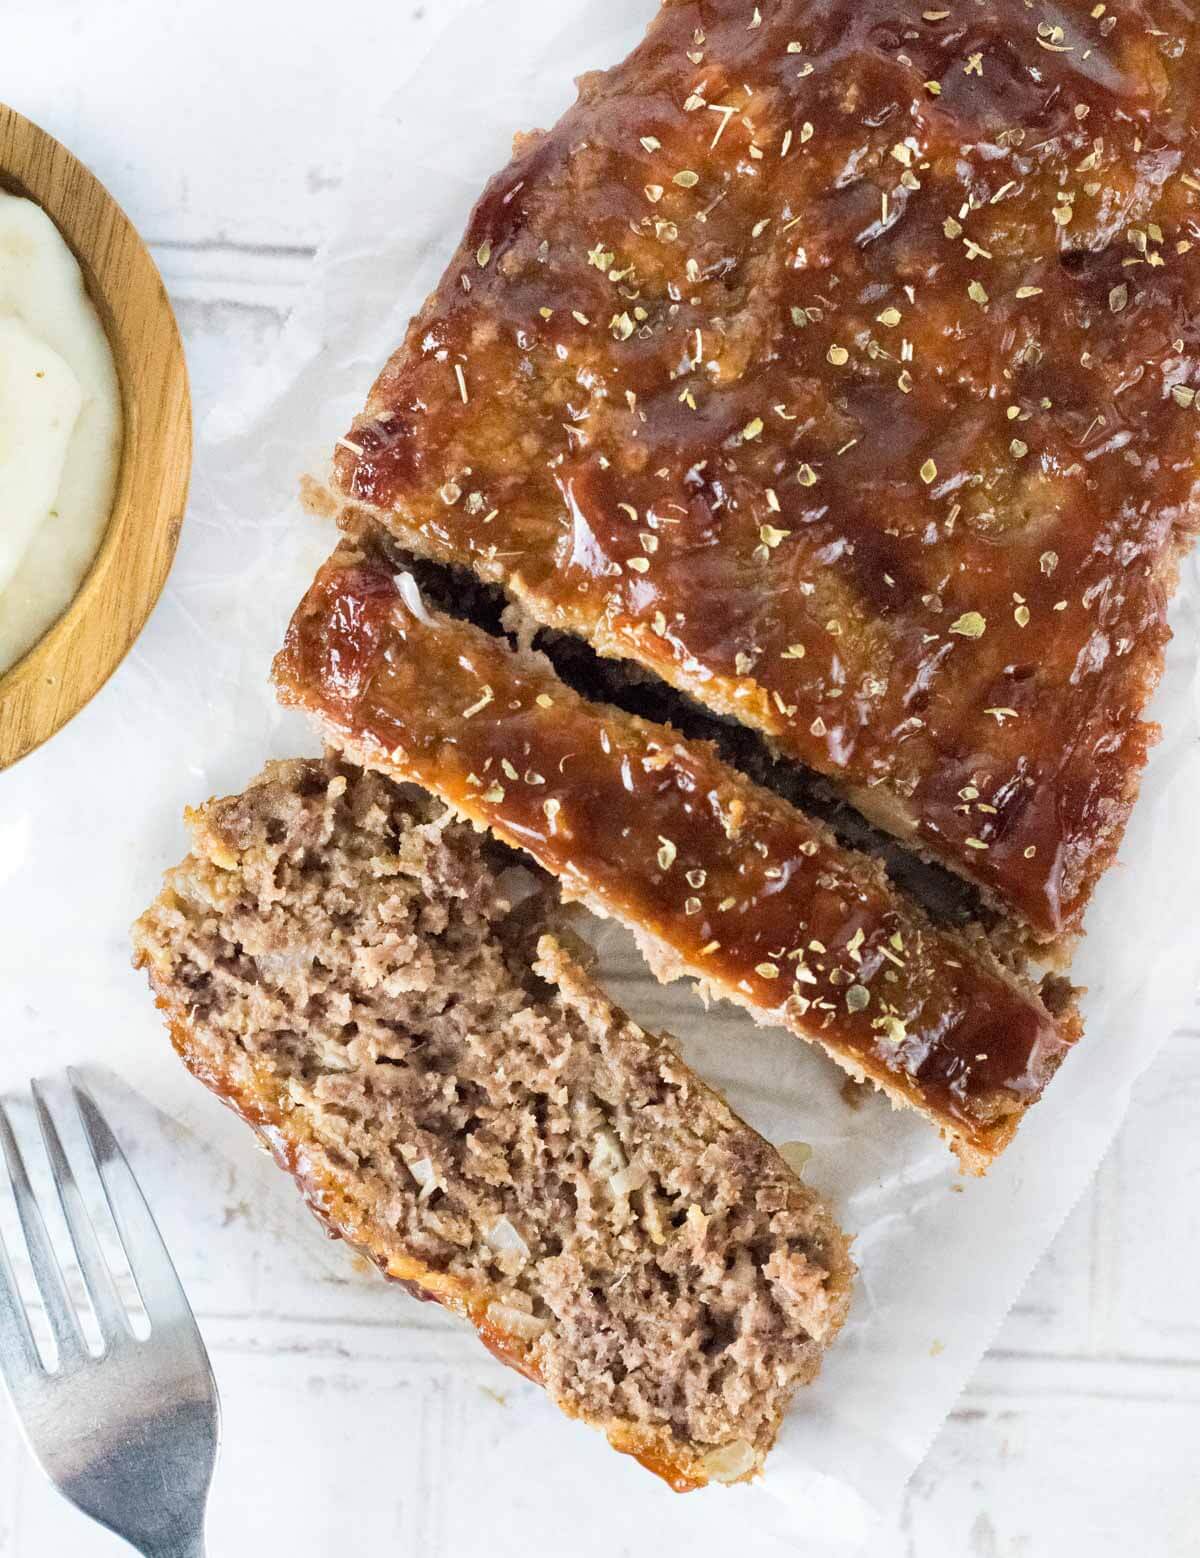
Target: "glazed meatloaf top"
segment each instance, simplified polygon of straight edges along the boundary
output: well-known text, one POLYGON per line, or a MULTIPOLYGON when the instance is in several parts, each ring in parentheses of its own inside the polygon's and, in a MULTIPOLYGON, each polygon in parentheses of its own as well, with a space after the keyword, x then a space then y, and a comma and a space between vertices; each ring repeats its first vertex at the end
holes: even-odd
POLYGON ((980 1170, 1010 1139, 1024 1109, 1038 1097, 1079 1030, 1066 983, 1049 977, 1040 988, 1000 964, 984 938, 937 925, 889 881, 878 861, 840 845, 828 829, 725 765, 711 745, 580 696, 562 683, 546 657, 427 608, 409 574, 397 577, 384 557, 342 545, 298 609, 274 671, 281 697, 316 714, 324 737, 359 762, 424 786, 562 879, 569 894, 630 924, 661 977, 684 975, 819 1044, 854 1076, 867 1076, 898 1102, 920 1109, 941 1128, 967 1167, 980 1170))
POLYGON ((243 792, 189 814, 194 847, 135 929, 135 943, 185 1063, 264 1135, 321 1218, 401 1282, 467 1316, 496 1355, 541 1383, 564 1410, 589 1422, 680 1488, 750 1477, 762 1463, 792 1389, 813 1377, 845 1314, 853 1271, 845 1241, 819 1197, 679 1059, 669 1041, 643 1031, 612 1006, 552 933, 560 913, 544 887, 518 901, 510 856, 425 794, 333 760, 273 764, 243 792))
POLYGON ((347 506, 368 510, 413 549, 500 582, 541 622, 582 636, 764 734, 777 752, 832 776, 863 812, 981 886, 993 904, 1048 946, 1068 940, 1120 839, 1152 734, 1141 713, 1160 670, 1178 549, 1196 519, 1200 318, 1200 37, 1191 0, 1113 0, 1051 7, 1007 0, 908 10, 883 0, 667 0, 642 45, 619 67, 584 79, 578 102, 549 133, 527 136, 477 204, 462 244, 335 455, 335 483, 347 506))

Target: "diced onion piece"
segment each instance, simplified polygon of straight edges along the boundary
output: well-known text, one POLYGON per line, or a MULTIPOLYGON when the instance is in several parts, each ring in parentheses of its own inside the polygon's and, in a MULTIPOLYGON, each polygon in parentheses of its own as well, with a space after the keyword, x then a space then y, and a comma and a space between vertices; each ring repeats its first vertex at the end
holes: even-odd
POLYGON ((645 1168, 638 1161, 612 1175, 609 1180, 610 1187, 615 1195, 622 1197, 642 1188, 647 1182, 649 1176, 645 1168))
POLYGON ((755 1468, 758 1458, 752 1446, 745 1440, 737 1439, 708 1452, 702 1457, 701 1466, 707 1477, 725 1484, 735 1482, 755 1468))
POLYGON ((531 1341, 536 1339, 547 1329, 549 1321, 501 1302, 493 1301, 488 1306, 486 1313, 487 1321, 499 1330, 523 1340, 531 1341))
POLYGON ((619 1142, 614 1133, 608 1130, 599 1130, 596 1135, 590 1162, 590 1166, 593 1172, 607 1179, 625 1169, 627 1165, 626 1158, 619 1142))
MULTIPOLYGON (((532 872, 523 865, 515 864, 502 870, 496 880, 497 891, 509 904, 511 908, 515 908, 543 890, 542 886, 532 872)), ((454 814, 447 812, 447 816, 453 821, 454 814)))
POLYGON ((666 1243, 668 1232, 668 1226, 664 1215, 664 1205, 659 1195, 652 1191, 643 1198, 641 1217, 641 1224, 654 1244, 659 1247, 666 1243))
POLYGON ((506 1258, 516 1256, 521 1263, 528 1261, 531 1253, 529 1247, 516 1228, 507 1217, 501 1216, 485 1234, 486 1241, 491 1249, 502 1261, 506 1258))
POLYGON ((409 572, 403 572, 398 575, 397 584, 402 601, 412 615, 425 625, 431 627, 435 625, 433 620, 427 611, 416 580, 409 572))
POLYGON ((813 1155, 813 1148, 808 1144, 801 1141, 789 1141, 779 1145, 778 1150, 780 1155, 788 1166, 797 1175, 801 1174, 813 1155))
POLYGON ((439 1187, 436 1171, 430 1158, 426 1156, 407 1163, 407 1167, 411 1175, 421 1188, 418 1200, 427 1200, 439 1187))

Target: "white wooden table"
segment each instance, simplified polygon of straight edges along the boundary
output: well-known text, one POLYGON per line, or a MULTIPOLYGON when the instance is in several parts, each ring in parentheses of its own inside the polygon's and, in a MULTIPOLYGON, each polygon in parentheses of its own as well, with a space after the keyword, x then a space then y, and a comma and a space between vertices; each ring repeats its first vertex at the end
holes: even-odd
MULTIPOLYGON (((635 1468, 604 1484, 604 1500, 580 1507, 596 1451, 582 1429, 563 1431, 553 1468, 540 1459, 546 1403, 444 1322, 359 1271, 298 1214, 290 1189, 214 1109, 212 1140, 169 1136, 150 1116, 135 1144, 211 1345, 226 1404, 227 1448, 213 1510, 212 1551, 234 1558, 269 1551, 307 1558, 348 1550, 420 1555, 633 1554, 654 1545, 695 1555, 796 1550, 768 1536, 748 1537, 735 1494, 726 1507, 668 1496, 635 1468), (505 1529, 488 1520, 488 1487, 512 1480, 528 1485, 527 1528, 505 1529)), ((6 0, 2 23, 0 95, 65 141, 110 187, 151 243, 172 295, 187 344, 198 418, 235 378, 270 354, 338 191, 341 148, 440 23, 465 0, 352 7, 314 0, 120 0, 6 0)), ((899 1527, 872 1558, 1173 1558, 1200 1553, 1200 1046, 1200 1023, 1174 1037, 1138 1090, 1129 1119, 1095 1184, 1043 1260, 910 1487, 899 1527)), ((0 1558, 118 1552, 118 1542, 82 1524, 43 1484, 0 1411, 0 1558)))

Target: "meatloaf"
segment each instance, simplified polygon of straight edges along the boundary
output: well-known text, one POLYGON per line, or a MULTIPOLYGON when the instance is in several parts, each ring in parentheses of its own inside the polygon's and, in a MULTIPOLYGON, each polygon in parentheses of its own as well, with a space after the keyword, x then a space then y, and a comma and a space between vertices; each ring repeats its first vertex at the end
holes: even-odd
POLYGON ((560 878, 567 894, 630 925, 660 978, 688 977, 822 1047, 843 1067, 932 1119, 969 1169, 980 1171, 1005 1146, 1080 1031, 1071 989, 1054 975, 1035 982, 1001 963, 983 935, 938 924, 890 881, 880 863, 840 844, 828 828, 727 766, 711 745, 580 696, 564 684, 544 655, 429 608, 410 575, 397 574, 385 556, 343 544, 297 610, 274 671, 280 696, 314 714, 324 739, 366 767, 417 783, 560 878))
POLYGON ((1123 832, 1153 732, 1141 715, 1160 672, 1179 554, 1196 527, 1200 405, 1200 24, 1191 0, 1125 0, 1038 9, 1021 0, 904 9, 882 0, 666 0, 642 44, 615 69, 583 78, 578 101, 549 132, 521 137, 512 163, 488 185, 444 274, 335 453, 334 480, 346 525, 381 524, 413 551, 496 581, 539 622, 633 664, 757 733, 773 754, 826 774, 868 818, 973 882, 1013 933, 1061 960, 1123 832))
POLYGON ((610 1004, 566 946, 547 888, 430 796, 332 759, 271 764, 244 792, 189 813, 194 847, 135 929, 135 944, 185 1064, 263 1135, 321 1220, 413 1291, 465 1315, 493 1353, 543 1385, 561 1409, 592 1424, 679 1489, 751 1477, 761 1465, 793 1389, 812 1379, 846 1312, 853 1272, 846 1241, 820 1198, 678 1058, 669 1040, 643 1031, 610 1004))

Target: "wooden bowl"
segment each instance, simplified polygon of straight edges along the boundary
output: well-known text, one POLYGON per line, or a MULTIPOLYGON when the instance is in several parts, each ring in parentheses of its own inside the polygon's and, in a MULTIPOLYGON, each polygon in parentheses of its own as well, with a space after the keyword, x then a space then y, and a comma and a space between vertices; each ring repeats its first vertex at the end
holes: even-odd
POLYGON ((176 322, 159 272, 134 227, 98 180, 55 139, 0 103, 0 189, 31 198, 51 217, 82 267, 86 285, 108 335, 120 384, 124 425, 121 463, 109 522, 92 565, 69 607, 27 654, 0 677, 0 771, 52 736, 95 694, 129 650, 159 596, 174 555, 186 501, 192 450, 191 408, 185 362, 176 322))

